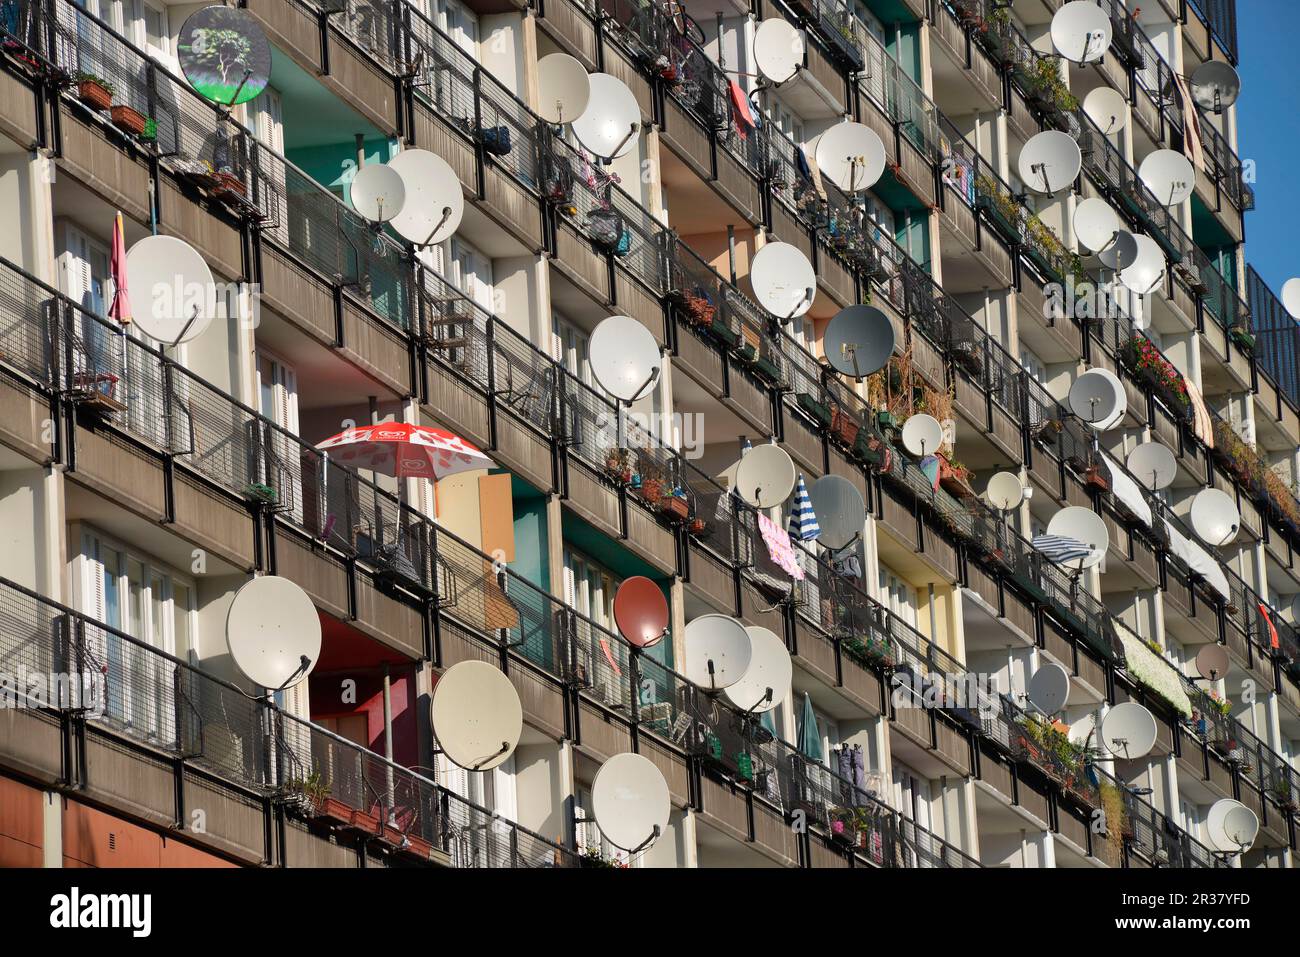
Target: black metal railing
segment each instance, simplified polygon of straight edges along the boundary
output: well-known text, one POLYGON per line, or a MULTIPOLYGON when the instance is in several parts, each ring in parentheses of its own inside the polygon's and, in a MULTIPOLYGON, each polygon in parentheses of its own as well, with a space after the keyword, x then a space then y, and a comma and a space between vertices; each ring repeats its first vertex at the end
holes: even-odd
POLYGON ((1248 266, 1247 277, 1250 319, 1250 332, 1255 338, 1254 352, 1259 370, 1271 379, 1293 407, 1300 408, 1300 325, 1289 313, 1279 298, 1252 266, 1248 266))
POLYGON ((1116 809, 1120 811, 1121 821, 1112 820, 1111 808, 1107 807, 1106 829, 1108 836, 1111 828, 1119 828, 1125 853, 1137 855, 1149 864, 1165 867, 1186 868, 1213 868, 1227 865, 1206 848, 1126 784, 1099 767, 1095 767, 1094 771, 1104 788, 1113 788, 1119 792, 1120 800, 1116 809))
POLYGON ((1209 27, 1212 34, 1220 43, 1231 61, 1236 65, 1238 58, 1236 0, 1188 0, 1188 4, 1200 19, 1209 27))

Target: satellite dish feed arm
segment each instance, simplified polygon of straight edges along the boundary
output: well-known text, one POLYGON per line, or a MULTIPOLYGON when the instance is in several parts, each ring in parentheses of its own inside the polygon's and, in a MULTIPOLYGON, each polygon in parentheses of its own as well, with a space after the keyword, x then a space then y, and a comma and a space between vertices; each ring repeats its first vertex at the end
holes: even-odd
POLYGON ((661 835, 661 827, 656 823, 652 828, 652 833, 647 839, 629 852, 634 855, 646 849, 657 841, 661 835))
POLYGON ((496 752, 476 762, 470 770, 477 771, 481 769, 484 765, 505 754, 510 750, 510 743, 507 741, 503 741, 500 749, 496 752))

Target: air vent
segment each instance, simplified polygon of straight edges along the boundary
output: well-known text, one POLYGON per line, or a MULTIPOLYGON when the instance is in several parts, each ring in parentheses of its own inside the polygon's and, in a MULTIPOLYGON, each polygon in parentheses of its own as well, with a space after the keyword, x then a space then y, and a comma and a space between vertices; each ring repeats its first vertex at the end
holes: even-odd
POLYGON ((108 839, 109 851, 116 851, 116 836, 115 832, 110 832, 108 839))

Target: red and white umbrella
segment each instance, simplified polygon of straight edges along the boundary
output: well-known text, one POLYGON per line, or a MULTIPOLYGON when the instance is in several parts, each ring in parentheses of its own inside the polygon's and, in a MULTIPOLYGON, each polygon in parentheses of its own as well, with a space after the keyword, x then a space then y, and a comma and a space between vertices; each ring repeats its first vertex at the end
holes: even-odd
POLYGON ((466 471, 496 467, 495 463, 480 450, 460 437, 439 429, 405 423, 382 423, 373 425, 351 428, 319 443, 316 448, 329 452, 334 461, 357 468, 370 470, 398 478, 425 478, 437 480, 466 471))

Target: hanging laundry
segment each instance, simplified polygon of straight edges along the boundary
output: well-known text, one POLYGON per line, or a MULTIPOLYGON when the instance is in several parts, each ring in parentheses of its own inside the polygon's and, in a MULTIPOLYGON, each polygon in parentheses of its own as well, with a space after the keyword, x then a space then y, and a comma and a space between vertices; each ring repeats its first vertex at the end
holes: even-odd
POLYGON ((1174 78, 1179 97, 1184 122, 1183 139, 1183 152, 1197 170, 1204 169, 1204 158, 1200 128, 1199 112, 1193 100, 1186 79, 1180 74, 1174 72, 1174 78))
POLYGON ((1279 636, 1268 612, 1267 606, 1261 602, 1258 606, 1261 614, 1268 627, 1270 636, 1270 647, 1274 649, 1279 649, 1279 636))
POLYGON ((794 553, 788 533, 760 511, 757 516, 760 533, 772 561, 796 581, 801 581, 806 577, 794 553))
POLYGON ((807 170, 808 179, 812 184, 817 194, 824 201, 827 196, 815 158, 815 148, 810 150, 802 145, 797 153, 803 159, 802 168, 807 170))
POLYGON ((735 117, 737 132, 742 139, 747 138, 749 132, 757 127, 757 120, 748 98, 735 80, 729 80, 728 84, 733 116, 735 117))
POLYGON ((1209 449, 1215 448, 1213 421, 1211 417, 1201 394, 1191 381, 1185 381, 1188 396, 1193 408, 1193 431, 1209 449))
POLYGON ((832 567, 841 577, 860 580, 863 576, 861 562, 855 553, 849 553, 833 559, 832 567))
POLYGON ((938 458, 932 455, 926 455, 921 458, 918 464, 922 472, 929 481, 933 490, 937 490, 940 482, 940 464, 938 458))

